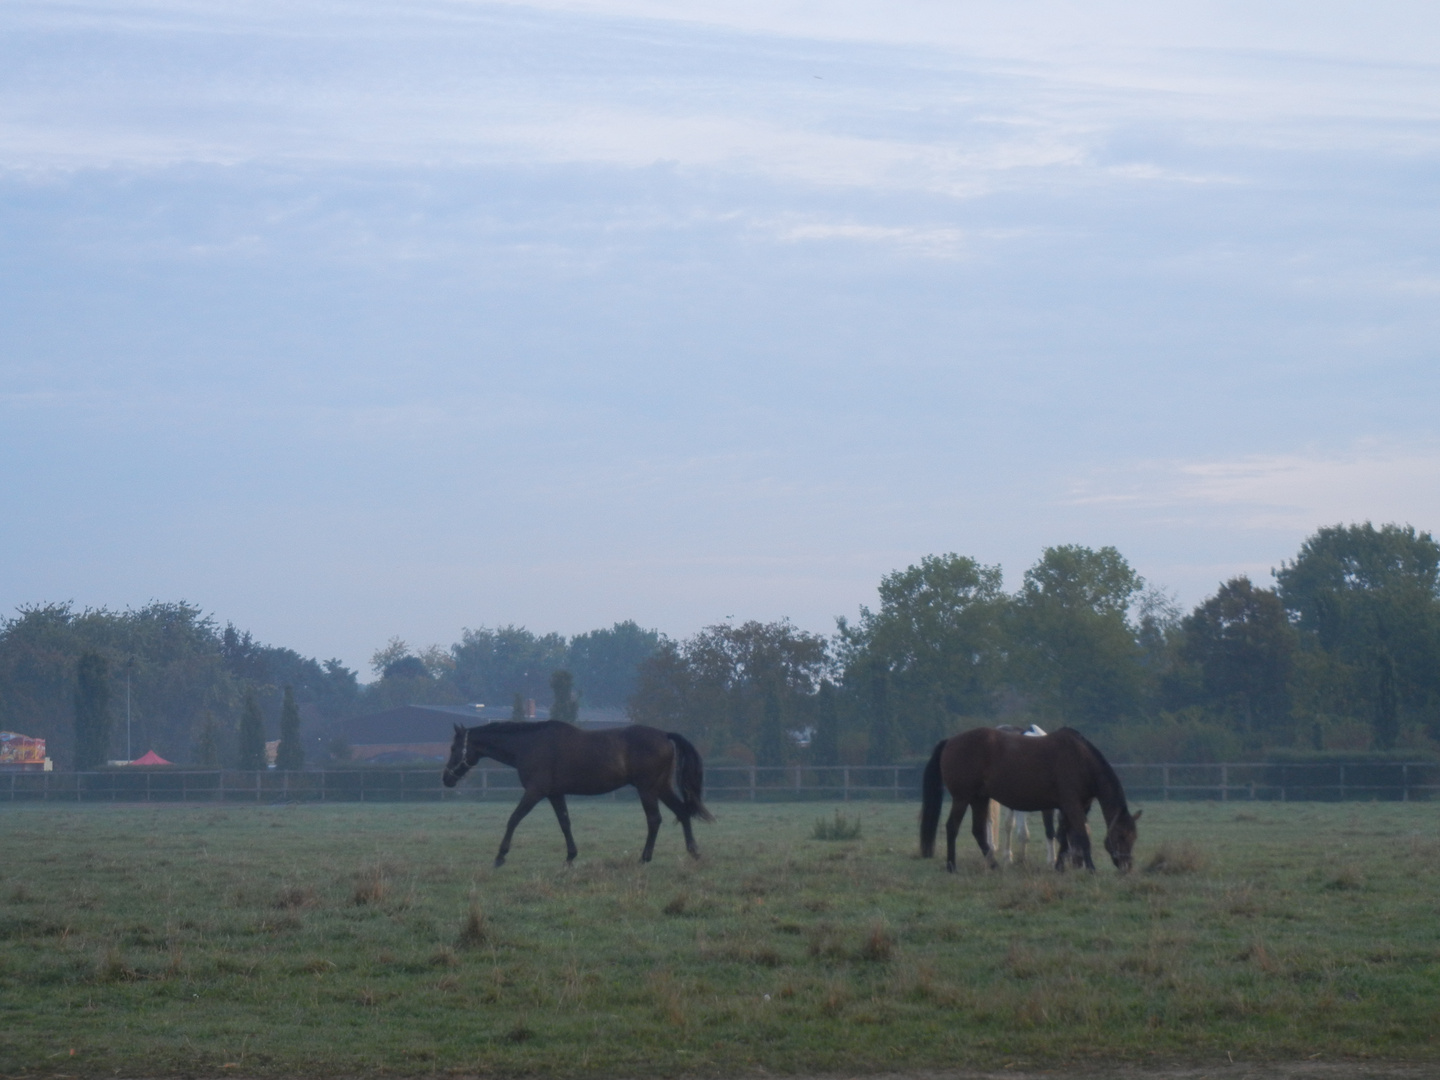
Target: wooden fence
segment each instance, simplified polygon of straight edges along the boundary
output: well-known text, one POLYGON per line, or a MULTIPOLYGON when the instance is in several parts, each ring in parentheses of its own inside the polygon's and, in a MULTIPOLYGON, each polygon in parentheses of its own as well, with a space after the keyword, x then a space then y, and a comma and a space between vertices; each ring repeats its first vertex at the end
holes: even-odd
MULTIPOLYGON (((239 802, 258 803, 517 799, 520 790, 515 772, 507 768, 477 768, 455 789, 444 789, 437 769, 344 768, 289 771, 196 770, 172 767, 112 769, 93 772, 0 772, 0 802, 239 802)), ((1130 802, 1181 800, 1242 801, 1409 801, 1434 799, 1440 791, 1440 763, 1286 764, 1260 763, 1116 765, 1130 802)), ((915 801, 920 795, 921 765, 810 767, 713 767, 706 770, 707 801, 915 801)), ((635 798, 627 788, 612 798, 635 798)))

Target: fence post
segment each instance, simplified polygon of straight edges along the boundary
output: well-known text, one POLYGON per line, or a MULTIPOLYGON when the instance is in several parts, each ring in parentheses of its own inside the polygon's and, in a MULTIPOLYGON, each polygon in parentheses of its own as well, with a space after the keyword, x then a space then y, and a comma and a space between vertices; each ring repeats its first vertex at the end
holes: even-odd
POLYGON ((1162 766, 1162 777, 1163 801, 1168 802, 1170 797, 1169 791, 1170 785, 1170 767, 1167 763, 1162 766))
POLYGON ((756 801, 756 766, 752 764, 749 768, 750 802, 756 801))
POLYGON ((1221 764, 1221 802, 1228 801, 1228 764, 1221 764))
POLYGON ((892 766, 892 778, 893 782, 892 793, 892 797, 893 801, 899 801, 899 795, 900 787, 899 782, 900 766, 892 766))
POLYGON ((1345 801, 1346 795, 1345 772, 1345 767, 1342 763, 1339 767, 1339 793, 1341 801, 1345 801))
POLYGON ((1408 802, 1408 791, 1409 787, 1408 780, 1408 764, 1402 764, 1402 801, 1408 802))
POLYGON ((843 795, 843 801, 848 803, 850 795, 850 772, 849 767, 844 767, 842 773, 843 795))

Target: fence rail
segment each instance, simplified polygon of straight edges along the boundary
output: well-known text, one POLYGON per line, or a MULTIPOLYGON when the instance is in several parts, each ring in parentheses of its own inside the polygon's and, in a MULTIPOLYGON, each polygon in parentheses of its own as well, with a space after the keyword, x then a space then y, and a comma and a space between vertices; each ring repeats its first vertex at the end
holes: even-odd
MULTIPOLYGON (((242 771, 134 768, 86 772, 0 772, 0 802, 237 802, 260 803, 516 799, 520 789, 516 772, 507 768, 475 768, 458 789, 444 789, 436 769, 351 769, 242 771)), ((1416 801, 1440 798, 1440 763, 1289 764, 1258 763, 1115 765, 1131 802, 1183 800, 1240 801, 1416 801)), ((710 801, 902 801, 919 799, 921 771, 920 765, 810 767, 713 767, 706 770, 706 798, 710 801)), ((634 798, 632 789, 625 789, 613 798, 634 798)))

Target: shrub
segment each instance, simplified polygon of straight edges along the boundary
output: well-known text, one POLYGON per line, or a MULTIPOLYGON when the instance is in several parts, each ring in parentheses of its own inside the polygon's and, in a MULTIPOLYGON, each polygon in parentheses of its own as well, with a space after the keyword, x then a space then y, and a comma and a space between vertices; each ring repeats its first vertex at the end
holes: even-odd
POLYGON ((858 815, 853 819, 848 818, 837 808, 831 820, 822 818, 817 820, 812 831, 812 838, 819 840, 847 840, 858 839, 861 835, 861 820, 858 815))

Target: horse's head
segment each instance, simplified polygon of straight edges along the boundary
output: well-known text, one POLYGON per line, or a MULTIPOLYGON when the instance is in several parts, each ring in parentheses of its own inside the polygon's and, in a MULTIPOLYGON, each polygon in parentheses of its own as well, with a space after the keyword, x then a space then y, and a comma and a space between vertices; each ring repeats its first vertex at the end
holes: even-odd
POLYGON ((1144 811, 1136 811, 1133 816, 1123 806, 1108 825, 1104 845, 1116 867, 1123 873, 1128 872, 1132 866, 1132 852, 1138 833, 1136 823, 1144 811))
POLYGON ((483 755, 479 747, 471 745, 466 727, 455 723, 454 728, 455 732, 448 760, 442 774, 442 782, 448 788, 453 788, 458 782, 480 759, 483 755))

